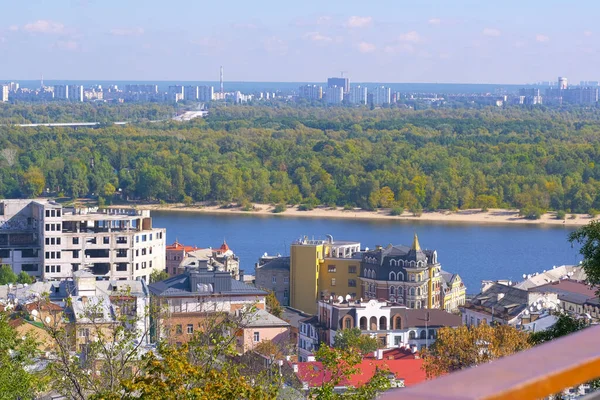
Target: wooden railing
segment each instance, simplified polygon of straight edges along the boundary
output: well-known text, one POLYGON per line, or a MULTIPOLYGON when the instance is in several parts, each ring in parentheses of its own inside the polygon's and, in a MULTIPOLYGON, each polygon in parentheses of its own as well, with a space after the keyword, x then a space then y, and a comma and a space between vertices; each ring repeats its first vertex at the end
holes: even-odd
MULTIPOLYGON (((441 399, 445 400, 494 399, 517 399, 521 400, 540 399, 562 391, 567 388, 579 385, 600 377, 600 326, 595 326, 496 361, 450 374, 409 388, 395 390, 382 395, 381 400, 426 400, 441 399)), ((600 398, 595 396, 589 398, 600 398)))

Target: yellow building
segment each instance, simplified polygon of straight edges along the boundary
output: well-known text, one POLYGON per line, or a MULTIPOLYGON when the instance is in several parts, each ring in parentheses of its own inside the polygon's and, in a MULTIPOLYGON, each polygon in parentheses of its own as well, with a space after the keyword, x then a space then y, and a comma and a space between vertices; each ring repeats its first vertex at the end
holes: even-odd
POLYGON ((459 275, 450 273, 445 271, 441 271, 443 304, 444 308, 448 312, 457 312, 461 306, 464 306, 466 301, 466 288, 459 275))
POLYGON ((351 295, 353 297, 360 296, 360 242, 336 241, 329 235, 327 240, 310 240, 305 237, 292 244, 290 254, 290 307, 312 314, 317 313, 317 303, 321 298, 325 298, 351 295))

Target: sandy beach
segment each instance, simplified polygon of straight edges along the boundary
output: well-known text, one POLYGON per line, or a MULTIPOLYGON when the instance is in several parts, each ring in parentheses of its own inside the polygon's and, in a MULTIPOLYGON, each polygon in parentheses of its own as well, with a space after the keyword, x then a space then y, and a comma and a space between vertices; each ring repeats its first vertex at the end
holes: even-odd
MULTIPOLYGON (((588 214, 568 214, 565 220, 558 220, 553 212, 544 214, 539 220, 530 220, 519 216, 519 210, 491 209, 483 213, 480 209, 439 212, 423 212, 421 216, 415 216, 411 213, 405 212, 400 216, 391 216, 389 210, 385 209, 374 211, 367 211, 359 209, 345 210, 341 208, 333 209, 324 206, 308 211, 299 211, 297 206, 288 207, 286 211, 279 213, 273 213, 274 206, 265 204, 254 204, 254 211, 244 211, 239 207, 233 206, 225 208, 217 205, 202 205, 198 204, 189 206, 182 204, 155 204, 135 205, 136 209, 144 209, 160 211, 171 211, 218 214, 236 214, 320 218, 339 218, 368 219, 373 220, 380 219, 410 221, 423 221, 447 223, 485 224, 489 223, 502 224, 533 224, 581 226, 589 223, 592 219, 588 214)), ((133 206, 116 206, 113 208, 132 208, 133 206)))

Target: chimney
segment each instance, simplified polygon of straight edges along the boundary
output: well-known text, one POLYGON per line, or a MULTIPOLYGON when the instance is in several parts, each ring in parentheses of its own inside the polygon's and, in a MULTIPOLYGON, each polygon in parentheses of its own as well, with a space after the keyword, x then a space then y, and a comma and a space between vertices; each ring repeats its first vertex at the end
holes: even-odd
POLYGON ((294 363, 293 366, 293 371, 294 373, 298 373, 298 365, 294 363))
POLYGON ((241 269, 239 271, 239 281, 244 282, 244 271, 245 270, 241 269))
POLYGON ((503 299, 505 295, 505 293, 498 293, 497 296, 497 301, 499 301, 503 299))
POLYGON ((376 355, 377 360, 381 360, 383 359, 383 355, 384 351, 383 349, 379 349, 376 351, 377 357, 376 355))
POLYGON ((380 245, 376 245, 376 250, 382 250, 382 246, 380 245))

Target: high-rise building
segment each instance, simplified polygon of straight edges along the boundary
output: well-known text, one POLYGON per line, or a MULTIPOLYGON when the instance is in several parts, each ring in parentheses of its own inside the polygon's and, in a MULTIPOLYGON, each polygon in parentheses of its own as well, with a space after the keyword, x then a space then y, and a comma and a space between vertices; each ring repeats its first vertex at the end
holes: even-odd
POLYGON ((7 85, 0 85, 0 102, 8 102, 9 98, 9 86, 7 85))
POLYGON ((68 88, 68 99, 73 102, 83 102, 84 98, 84 90, 83 86, 79 85, 69 85, 68 88))
POLYGON ((566 90, 568 87, 568 81, 566 77, 558 77, 558 89, 562 90, 566 90))
POLYGON ((23 271, 42 280, 60 280, 72 277, 75 271, 88 271, 98 279, 144 279, 148 282, 151 272, 165 270, 165 230, 153 228, 149 210, 110 210, 63 208, 60 204, 47 200, 30 200, 0 200, 0 251, 1 263, 8 265, 18 274, 23 271))
POLYGON ((167 94, 169 103, 170 102, 176 102, 180 101, 184 99, 184 87, 180 85, 173 85, 175 86, 170 86, 169 85, 167 94))
POLYGON ((391 102, 391 88, 389 88, 384 86, 380 86, 375 88, 372 92, 373 98, 373 104, 379 106, 385 104, 390 104, 391 102))
POLYGON ((9 86, 9 91, 14 92, 18 91, 20 87, 20 84, 15 82, 11 82, 7 85, 9 86))
POLYGON ((187 101, 197 101, 199 96, 199 90, 198 86, 186 86, 184 89, 184 99, 187 101))
POLYGON ((518 104, 524 104, 531 105, 542 104, 542 97, 540 93, 540 89, 534 88, 523 88, 519 90, 519 97, 523 98, 518 100, 518 104))
POLYGON ((326 102, 329 104, 341 104, 343 100, 344 96, 343 87, 334 86, 332 87, 328 87, 326 90, 326 102))
POLYGON ((343 89, 343 93, 348 93, 350 89, 349 83, 349 79, 347 78, 340 78, 334 77, 332 78, 328 78, 327 83, 327 87, 329 88, 336 87, 340 87, 343 89))
POLYGON ((354 86, 350 88, 349 97, 349 102, 352 104, 363 104, 361 105, 367 104, 367 88, 365 87, 358 86, 354 86))
POLYGON ((125 92, 128 93, 138 93, 153 94, 157 94, 158 92, 158 86, 149 84, 145 85, 140 85, 136 84, 134 85, 128 84, 130 85, 125 85, 125 92))
POLYGON ((351 241, 334 241, 330 235, 328 240, 310 240, 306 237, 299 240, 291 245, 290 258, 290 306, 310 314, 315 314, 317 310, 317 303, 319 299, 341 296, 345 298, 347 294, 356 299, 360 294, 359 270, 360 262, 360 243, 351 241))
POLYGON ((55 85, 54 88, 54 98, 58 100, 65 100, 69 99, 69 86, 67 85, 55 85))
POLYGON ((209 102, 213 100, 214 96, 214 87, 212 86, 201 86, 197 89, 199 89, 198 96, 198 100, 202 102, 209 102))
POLYGON ((318 100, 322 99, 323 94, 323 90, 321 86, 313 85, 304 85, 299 87, 299 97, 311 100, 318 100))

